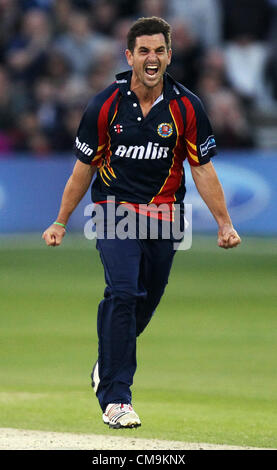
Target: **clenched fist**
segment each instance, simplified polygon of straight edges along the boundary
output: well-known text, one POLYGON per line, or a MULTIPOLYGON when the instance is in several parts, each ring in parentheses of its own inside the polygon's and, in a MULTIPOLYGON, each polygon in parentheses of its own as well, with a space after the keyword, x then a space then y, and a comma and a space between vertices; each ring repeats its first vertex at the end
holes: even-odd
POLYGON ((226 249, 235 247, 241 243, 241 239, 236 231, 233 227, 232 225, 226 224, 219 228, 218 233, 218 246, 226 249))
POLYGON ((64 236, 66 232, 65 228, 59 225, 53 224, 45 230, 42 236, 42 237, 45 241, 45 243, 49 246, 59 246, 61 243, 64 236))

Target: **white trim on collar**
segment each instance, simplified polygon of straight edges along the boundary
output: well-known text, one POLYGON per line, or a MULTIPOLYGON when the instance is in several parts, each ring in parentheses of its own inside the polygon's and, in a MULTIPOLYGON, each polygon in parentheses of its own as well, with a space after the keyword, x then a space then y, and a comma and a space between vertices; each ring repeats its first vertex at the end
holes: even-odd
POLYGON ((155 101, 152 106, 152 108, 157 104, 164 99, 163 92, 155 101))

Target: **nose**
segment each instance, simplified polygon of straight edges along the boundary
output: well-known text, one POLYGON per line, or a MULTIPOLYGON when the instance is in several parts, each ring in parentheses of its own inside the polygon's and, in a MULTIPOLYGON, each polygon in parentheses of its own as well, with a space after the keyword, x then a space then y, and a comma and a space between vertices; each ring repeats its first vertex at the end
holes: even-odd
POLYGON ((148 55, 148 62, 155 62, 153 63, 157 62, 157 55, 155 51, 150 51, 148 55))

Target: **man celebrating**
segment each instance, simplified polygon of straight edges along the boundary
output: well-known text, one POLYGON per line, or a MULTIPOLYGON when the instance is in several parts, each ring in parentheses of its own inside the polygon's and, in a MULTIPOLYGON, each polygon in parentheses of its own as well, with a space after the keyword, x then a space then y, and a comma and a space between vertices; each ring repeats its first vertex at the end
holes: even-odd
MULTIPOLYGON (((117 75, 116 81, 90 101, 81 120, 76 139, 76 155, 78 159, 66 185, 57 219, 42 235, 48 246, 57 246, 61 243, 69 217, 87 191, 96 172, 92 187, 92 200, 103 208, 105 229, 109 224, 108 206, 122 207, 126 202, 138 218, 142 213, 141 205, 148 208, 144 214, 148 220, 155 218, 161 224, 164 220, 173 225, 175 208, 178 204, 182 207, 185 191, 183 162, 187 157, 196 187, 218 224, 218 246, 228 249, 236 246, 242 241, 233 227, 227 210, 223 191, 210 159, 215 153, 215 141, 209 121, 199 99, 182 85, 178 83, 165 72, 172 56, 170 26, 161 18, 152 17, 138 19, 128 32, 126 58, 132 70, 117 75)), ((98 336, 98 359, 92 371, 92 384, 103 412, 103 422, 114 428, 127 428, 140 426, 141 422, 132 405, 130 389, 136 369, 136 339, 149 322, 162 296, 167 283, 175 251, 173 235, 165 239, 159 230, 158 237, 154 239, 150 237, 98 237, 97 246, 105 272, 106 286, 103 300, 99 303, 97 324, 98 336)), ((115 222, 120 223, 118 215, 115 222)))

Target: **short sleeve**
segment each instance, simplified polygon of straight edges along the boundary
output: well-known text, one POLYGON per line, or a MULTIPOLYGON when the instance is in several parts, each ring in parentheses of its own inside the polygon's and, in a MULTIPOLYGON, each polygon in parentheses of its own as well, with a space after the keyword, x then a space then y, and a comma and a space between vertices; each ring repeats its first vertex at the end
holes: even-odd
POLYGON ((194 95, 190 99, 182 96, 182 101, 186 109, 185 128, 184 133, 185 143, 187 151, 187 157, 190 165, 197 166, 205 164, 209 162, 211 157, 216 156, 216 144, 213 132, 209 119, 199 98, 194 95))
POLYGON ((106 145, 105 141, 101 142, 101 135, 105 135, 105 133, 99 131, 99 118, 102 104, 97 97, 90 101, 82 117, 77 133, 75 141, 74 152, 77 158, 85 164, 94 165, 100 164, 104 151, 106 145))

